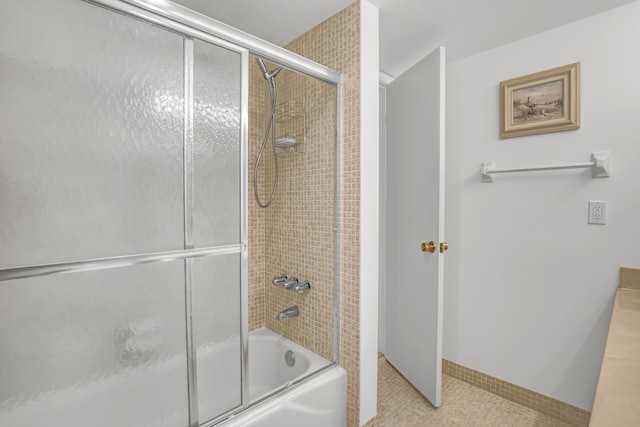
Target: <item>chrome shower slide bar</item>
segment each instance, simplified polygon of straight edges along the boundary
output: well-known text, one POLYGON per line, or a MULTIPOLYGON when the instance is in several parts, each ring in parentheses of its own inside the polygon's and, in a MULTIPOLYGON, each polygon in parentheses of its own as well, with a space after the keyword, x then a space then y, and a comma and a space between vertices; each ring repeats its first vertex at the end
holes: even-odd
POLYGON ((535 167, 507 169, 495 170, 495 162, 485 163, 482 164, 480 170, 483 182, 494 182, 494 178, 490 175, 501 173, 509 173, 526 172, 571 169, 591 168, 592 178, 604 178, 610 176, 610 170, 609 151, 591 153, 591 161, 589 162, 570 164, 535 167))
POLYGON ((78 261, 8 268, 0 269, 0 282, 11 280, 57 274, 61 274, 124 267, 136 265, 202 257, 236 253, 241 253, 244 245, 240 244, 224 246, 182 250, 143 254, 93 259, 78 261))

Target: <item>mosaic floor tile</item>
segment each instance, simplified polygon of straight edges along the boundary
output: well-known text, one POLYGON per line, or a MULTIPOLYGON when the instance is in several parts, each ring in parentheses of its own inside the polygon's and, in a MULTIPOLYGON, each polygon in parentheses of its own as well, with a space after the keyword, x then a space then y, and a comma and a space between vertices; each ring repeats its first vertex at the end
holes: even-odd
POLYGON ((378 392, 378 414, 375 420, 366 426, 377 427, 466 426, 481 427, 570 427, 570 425, 515 403, 452 377, 443 374, 442 395, 442 404, 440 408, 434 408, 427 400, 423 398, 411 384, 382 357, 379 361, 378 392))

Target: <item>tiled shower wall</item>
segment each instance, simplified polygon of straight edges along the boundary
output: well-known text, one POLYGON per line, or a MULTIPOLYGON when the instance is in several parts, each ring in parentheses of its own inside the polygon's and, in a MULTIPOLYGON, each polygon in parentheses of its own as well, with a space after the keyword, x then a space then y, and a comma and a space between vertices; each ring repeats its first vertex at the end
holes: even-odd
MULTIPOLYGON (((250 263, 252 288, 250 311, 252 328, 266 326, 328 359, 332 359, 333 339, 334 242, 335 212, 336 88, 332 86, 284 69, 277 77, 277 108, 287 116, 296 115, 276 124, 276 138, 294 133, 299 144, 293 149, 278 149, 278 189, 273 203, 267 209, 259 209, 251 193, 250 200, 256 220, 251 219, 253 239, 250 243, 250 263), (283 274, 311 281, 312 292, 300 294, 272 285, 272 278, 283 274), (300 306, 301 316, 280 321, 275 318, 279 311, 294 305, 300 306), (306 112, 306 127, 304 117, 302 112, 306 112)), ((265 81, 259 73, 252 73, 262 100, 262 109, 254 115, 256 122, 252 125, 252 145, 250 161, 254 162, 262 143, 270 109, 265 81)), ((271 194, 275 170, 270 140, 262 156, 258 181, 260 200, 265 205, 271 194)), ((253 165, 250 172, 251 191, 253 191, 253 165)))
MULTIPOLYGON (((331 360, 333 345, 334 222, 335 176, 336 88, 284 70, 277 78, 279 102, 291 100, 304 103, 307 116, 307 140, 304 145, 279 157, 279 184, 276 199, 268 209, 259 209, 253 199, 253 165, 261 145, 268 113, 266 85, 252 59, 250 78, 249 183, 249 329, 266 326, 331 360), (312 289, 308 294, 299 295, 271 285, 271 278, 282 273, 311 281, 312 289), (293 305, 300 306, 300 317, 276 321, 278 311, 293 305)), ((286 48, 342 73, 343 82, 340 187, 340 251, 339 255, 340 291, 340 325, 339 362, 347 371, 347 426, 354 427, 359 424, 359 295, 360 93, 360 3, 356 2, 289 43, 286 48)), ((268 146, 260 173, 261 200, 268 200, 273 178, 273 163, 268 146)))
MULTIPOLYGON (((306 114, 306 142, 301 142, 293 149, 279 149, 279 183, 277 196, 272 205, 265 213, 265 271, 264 282, 268 285, 265 290, 265 321, 268 328, 295 341, 328 359, 332 359, 334 314, 333 310, 335 217, 336 87, 289 71, 283 71, 278 77, 278 94, 285 104, 282 108, 286 116, 296 113, 296 117, 287 117, 287 129, 281 130, 281 124, 276 125, 277 137, 294 131, 299 142, 303 136, 304 121, 300 107, 304 106, 306 114), (299 294, 270 284, 273 277, 283 274, 310 281, 312 289, 309 293, 299 294), (278 321, 275 316, 281 310, 296 305, 300 308, 300 317, 278 321)), ((270 183, 265 185, 267 192, 270 188, 270 183)), ((271 178, 272 172, 265 175, 271 178)))

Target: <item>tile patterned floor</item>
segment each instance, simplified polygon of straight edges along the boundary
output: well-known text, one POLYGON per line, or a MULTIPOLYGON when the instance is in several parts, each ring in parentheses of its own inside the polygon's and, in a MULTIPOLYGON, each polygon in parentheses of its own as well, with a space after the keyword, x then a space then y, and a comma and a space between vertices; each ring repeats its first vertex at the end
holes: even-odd
POLYGON ((442 404, 437 410, 417 392, 385 359, 381 358, 379 362, 378 391, 378 417, 366 427, 377 427, 468 426, 478 427, 482 426, 491 427, 570 427, 570 425, 539 413, 447 375, 443 375, 442 404))

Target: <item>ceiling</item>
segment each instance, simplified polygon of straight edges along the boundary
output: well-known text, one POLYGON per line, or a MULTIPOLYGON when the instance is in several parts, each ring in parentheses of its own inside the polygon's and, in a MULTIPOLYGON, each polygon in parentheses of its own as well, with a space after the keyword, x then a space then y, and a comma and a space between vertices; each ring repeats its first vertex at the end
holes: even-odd
MULTIPOLYGON (((380 71, 393 78, 401 74, 438 46, 446 46, 448 60, 452 61, 535 34, 638 0, 392 0, 368 0, 380 10, 380 71)), ((275 44, 283 45, 350 4, 354 0, 233 0, 172 0, 175 2, 275 44)))

